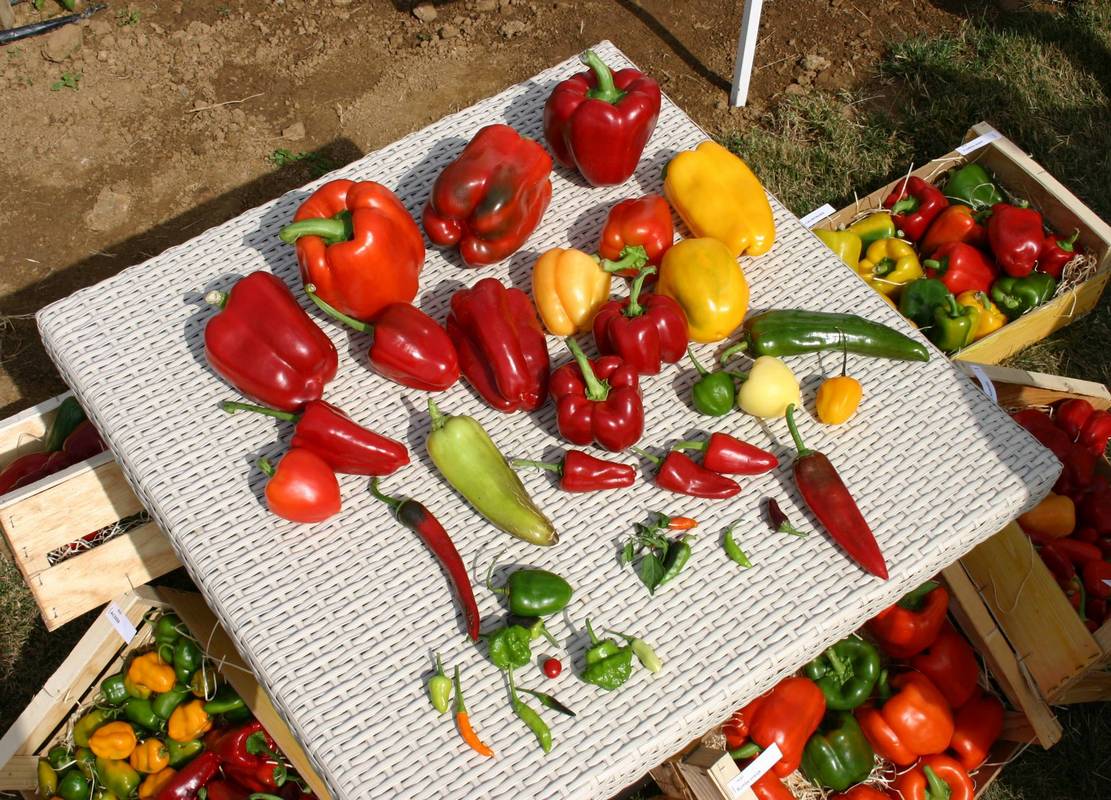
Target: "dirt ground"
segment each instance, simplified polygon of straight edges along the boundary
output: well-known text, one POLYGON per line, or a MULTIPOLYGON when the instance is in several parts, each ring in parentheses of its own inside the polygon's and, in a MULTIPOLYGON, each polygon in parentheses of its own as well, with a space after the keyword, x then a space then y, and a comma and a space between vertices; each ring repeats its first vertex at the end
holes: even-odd
MULTIPOLYGON (((7 201, 0 205, 0 316, 0 416, 51 396, 64 388, 40 346, 31 315, 41 306, 160 252, 252 207, 574 54, 608 37, 661 82, 664 90, 713 135, 734 131, 786 93, 852 87, 867 79, 884 43, 923 30, 949 30, 960 22, 957 12, 919 0, 882 0, 862 6, 853 0, 771 0, 765 6, 749 110, 729 110, 726 99, 742 3, 719 0, 548 0, 459 0, 415 7, 400 0, 192 0, 113 4, 84 23, 0 49, 0 179, 7 201)), ((55 0, 47 0, 41 16, 28 2, 15 7, 20 24, 61 13, 55 0)))

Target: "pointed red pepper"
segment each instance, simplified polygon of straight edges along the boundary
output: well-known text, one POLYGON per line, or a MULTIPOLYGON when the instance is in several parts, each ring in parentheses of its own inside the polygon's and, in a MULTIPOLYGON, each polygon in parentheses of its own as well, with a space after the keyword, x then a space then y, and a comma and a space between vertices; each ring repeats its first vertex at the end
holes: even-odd
POLYGON ((672 298, 657 294, 641 295, 642 287, 647 277, 655 272, 655 267, 648 266, 642 268, 631 286, 629 298, 622 300, 612 300, 603 305, 595 316, 592 327, 596 346, 602 355, 616 355, 636 369, 640 375, 659 374, 663 363, 676 363, 686 352, 688 337, 688 323, 682 307, 672 298))
POLYGON ((890 210, 896 226, 910 242, 918 242, 925 234, 927 229, 934 220, 950 203, 941 190, 917 176, 910 176, 896 184, 893 190, 884 201, 883 206, 890 210))
POLYGON ((776 456, 755 446, 739 440, 727 434, 715 432, 706 440, 690 440, 682 441, 673 446, 673 450, 700 450, 703 454, 702 465, 708 469, 721 474, 756 475, 765 473, 777 467, 779 462, 776 456))
POLYGON ((1057 235, 1052 233, 1048 234, 1043 241, 1039 253, 1036 269, 1052 276, 1056 279, 1060 280, 1064 268, 1077 254, 1075 244, 1079 234, 1079 230, 1075 230, 1071 236, 1060 240, 1057 235))
POLYGON ((96 428, 91 421, 86 419, 81 422, 67 437, 63 443, 62 449, 73 463, 88 459, 108 448, 96 428))
POLYGON ((219 772, 221 765, 221 758, 213 752, 204 752, 177 771, 155 796, 153 800, 196 800, 199 791, 211 781, 219 772))
POLYGON ((1091 403, 1084 398, 1072 398, 1062 402, 1054 408, 1053 417, 1054 423, 1066 433, 1073 442, 1077 441, 1085 424, 1095 411, 1091 403))
POLYGON ((629 68, 612 72, 593 51, 587 50, 579 58, 590 70, 575 75, 557 85, 545 104, 543 119, 545 138, 557 160, 566 167, 577 169, 593 187, 621 184, 633 174, 655 126, 661 107, 661 94, 658 82, 637 70, 629 68))
POLYGON ((987 225, 988 240, 996 262, 1008 276, 1024 277, 1033 271, 1038 260, 1044 238, 1042 215, 1035 209, 1002 203, 993 206, 987 225))
MULTIPOLYGON (((670 207, 665 199, 657 194, 649 194, 639 198, 623 200, 614 205, 610 210, 602 230, 599 246, 599 256, 609 261, 619 261, 632 255, 644 257, 643 263, 658 267, 664 254, 672 246, 674 239, 674 226, 670 207)), ((640 269, 631 267, 616 272, 623 277, 636 278, 640 269)))
POLYGON ((576 360, 555 370, 550 377, 550 390, 557 406, 557 425, 561 435, 573 444, 587 445, 593 442, 610 451, 618 452, 627 448, 640 439, 644 428, 644 416, 638 376, 635 369, 616 356, 604 356, 592 362, 588 360, 576 341, 570 337, 564 340, 576 360))
POLYGON ((992 747, 999 738, 1002 732, 1004 717, 1004 708, 1000 700, 993 694, 982 692, 961 706, 954 719, 954 730, 948 749, 967 771, 978 769, 987 759, 992 747))
POLYGON ((952 708, 959 708, 971 698, 977 688, 980 671, 979 662, 972 648, 962 635, 946 621, 935 641, 911 660, 910 665, 930 679, 952 708))
POLYGON ((990 292, 992 284, 997 276, 996 270, 984 253, 975 247, 961 242, 950 242, 937 248, 931 257, 922 262, 928 277, 940 279, 953 295, 957 295, 966 291, 990 292))
POLYGON ((559 488, 569 492, 587 492, 629 487, 635 483, 635 469, 629 465, 597 458, 579 450, 567 450, 560 463, 553 463, 521 459, 511 459, 510 464, 515 468, 534 467, 558 473, 560 477, 559 488))
POLYGON ((1100 458, 1105 454, 1109 440, 1111 440, 1111 412, 1100 410, 1092 413, 1085 421, 1079 435, 1078 443, 1084 447, 1092 454, 1100 458))
POLYGON ((742 488, 736 481, 712 471, 697 463, 681 452, 672 450, 662 459, 634 446, 631 450, 656 465, 655 483, 660 488, 677 493, 696 497, 712 499, 725 499, 737 495, 742 488))
POLYGON ((211 292, 204 298, 222 310, 209 320, 204 331, 205 355, 214 371, 255 402, 287 411, 297 411, 310 401, 320 399, 325 385, 336 375, 338 355, 332 342, 300 306, 284 282, 270 273, 257 271, 239 280, 229 293, 211 292))
POLYGON ((265 457, 258 462, 259 467, 269 478, 265 491, 267 504, 272 513, 290 521, 302 523, 314 523, 322 521, 339 512, 341 504, 339 484, 331 467, 319 456, 309 450, 296 448, 288 450, 274 468, 265 457))

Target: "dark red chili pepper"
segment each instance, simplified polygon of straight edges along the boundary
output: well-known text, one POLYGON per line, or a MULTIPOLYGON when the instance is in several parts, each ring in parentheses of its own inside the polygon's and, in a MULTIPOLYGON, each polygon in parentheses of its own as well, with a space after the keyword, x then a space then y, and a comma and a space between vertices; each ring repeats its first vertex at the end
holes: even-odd
POLYGON ((1085 422, 1079 436, 1079 443, 1086 448, 1089 452, 1097 457, 1102 457, 1106 451, 1108 443, 1111 439, 1111 412, 1100 410, 1094 412, 1085 422))
POLYGON ((725 474, 756 475, 765 473, 777 467, 779 462, 775 455, 724 433, 714 432, 706 441, 696 440, 682 441, 673 446, 673 450, 698 450, 703 452, 702 465, 715 472, 725 474))
POLYGON ((1097 561, 1102 560, 1102 553, 1098 546, 1069 537, 1054 540, 1043 547, 1051 547, 1076 565, 1081 566, 1090 561, 1097 561))
POLYGON ((895 224, 912 243, 921 239, 932 222, 949 204, 944 194, 935 186, 916 176, 910 176, 896 184, 895 188, 884 201, 883 206, 890 210, 895 224))
POLYGON ((1052 543, 1048 543, 1039 548, 1039 555, 1059 586, 1063 588, 1076 576, 1076 570, 1071 560, 1060 550, 1054 547, 1052 543))
POLYGON ((1099 541, 1099 532, 1094 528, 1085 526, 1078 529, 1072 534, 1072 537, 1080 541, 1095 544, 1099 541))
POLYGON ((1079 507, 1079 515, 1082 523, 1095 529, 1101 537, 1111 536, 1111 491, 1100 488, 1096 488, 1083 497, 1079 507))
POLYGON ((215 752, 205 752, 195 758, 179 770, 161 790, 156 796, 156 800, 195 800, 200 789, 215 777, 220 768, 221 760, 215 752))
POLYGON ((1106 599, 1089 597, 1085 605, 1086 617, 1091 621, 1095 622, 1097 626, 1102 624, 1108 618, 1108 602, 1106 599))
POLYGON ((791 524, 786 514, 783 512, 776 499, 769 497, 767 500, 768 516, 770 524, 774 531, 801 537, 807 537, 808 533, 797 528, 791 524))
POLYGON ((98 431, 91 421, 85 419, 66 437, 61 448, 70 458, 72 464, 89 458, 107 449, 105 444, 98 431))
POLYGON ((370 489, 373 495, 390 506, 396 519, 403 525, 416 533, 442 565, 455 592, 464 615, 468 634, 472 640, 478 641, 480 617, 467 569, 452 540, 440 523, 424 505, 410 498, 400 499, 382 493, 378 486, 378 478, 371 480, 370 489))
POLYGON ((1071 398, 1054 407, 1053 418, 1054 423, 1066 433, 1073 442, 1077 441, 1085 424, 1095 411, 1091 403, 1085 399, 1079 398, 1071 398))
POLYGON ((636 476, 635 469, 629 465, 597 458, 579 450, 567 450, 561 462, 555 463, 518 459, 509 460, 514 468, 534 467, 558 473, 560 477, 559 488, 569 492, 587 492, 628 487, 633 485, 636 476))
POLYGON ((712 471, 698 464, 681 452, 670 450, 666 457, 661 459, 639 448, 631 447, 632 451, 652 462, 657 468, 654 482, 660 488, 681 494, 712 499, 724 499, 734 496, 740 492, 741 487, 736 481, 712 471))
POLYGON ((992 212, 987 224, 987 233, 990 246, 996 262, 1007 275, 1018 278, 1024 277, 1033 271, 1042 247, 1044 237, 1042 215, 1035 209, 1002 203, 992 206, 992 212))
POLYGON ((826 455, 806 448, 799 434, 794 418, 794 404, 787 406, 786 415, 788 426, 798 452, 794 464, 794 473, 797 485, 806 504, 834 539, 850 557, 868 572, 886 580, 888 572, 884 557, 869 526, 847 488, 826 455))
POLYGON ((1080 231, 1076 229, 1070 237, 1063 239, 1058 239, 1057 235, 1052 233, 1046 236, 1041 245, 1036 270, 1046 273, 1059 280, 1065 266, 1077 255, 1075 244, 1080 231))
POLYGON ((1082 574, 1085 588, 1089 597, 1104 600, 1111 598, 1111 563, 1100 559, 1087 560, 1082 567, 1082 574))
POLYGON ((40 452, 26 454, 16 459, 0 472, 0 495, 18 487, 34 481, 46 475, 45 468, 52 454, 40 452))

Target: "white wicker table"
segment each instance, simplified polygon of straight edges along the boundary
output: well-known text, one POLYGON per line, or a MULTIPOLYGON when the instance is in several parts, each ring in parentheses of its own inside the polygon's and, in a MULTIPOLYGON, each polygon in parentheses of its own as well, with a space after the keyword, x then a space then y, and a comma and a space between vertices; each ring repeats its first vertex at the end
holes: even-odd
MULTIPOLYGON (((551 625, 577 669, 585 646, 583 618, 652 641, 667 666, 655 679, 640 669, 622 690, 606 694, 566 673, 553 683, 531 667, 520 671, 520 684, 549 689, 579 713, 573 721, 548 712, 556 747, 546 758, 508 706, 501 676, 464 637, 439 568, 415 537, 397 526, 356 477, 342 477, 346 508, 330 522, 308 528, 269 515, 260 501, 264 478, 253 465, 259 455, 280 456, 289 428, 262 417, 222 414, 216 403, 237 395, 204 365, 201 331, 212 314, 200 298, 255 269, 268 269, 298 286, 294 254, 276 235, 313 185, 276 199, 159 256, 41 310, 38 320, 47 349, 111 446, 130 480, 336 795, 345 798, 607 797, 906 591, 968 551, 1042 496, 1056 478, 1059 463, 936 352, 928 365, 850 358, 850 369, 866 386, 863 406, 851 424, 829 429, 804 416, 800 424, 809 445, 830 454, 857 498, 887 557, 892 579, 883 583, 853 566, 824 534, 804 540, 769 533, 760 513, 762 497, 777 496, 792 519, 811 527, 790 478, 790 441, 782 420, 766 426, 739 414, 716 420, 698 416, 685 405, 693 370, 680 363, 645 381, 646 445, 655 447, 699 430, 723 429, 782 454, 783 467, 747 483, 738 498, 720 503, 659 493, 646 479, 629 492, 566 496, 543 474, 526 475, 526 485, 562 532, 557 548, 537 549, 493 530, 453 493, 424 457, 425 394, 405 390, 366 371, 364 339, 322 321, 341 352, 340 372, 325 396, 368 425, 410 444, 414 463, 384 485, 417 496, 440 517, 477 575, 505 545, 506 559, 556 569, 578 589, 567 616, 551 625), (694 515, 703 523, 689 568, 654 599, 616 558, 617 542, 648 509, 694 515), (463 746, 448 717, 436 718, 422 694, 433 650, 462 669, 472 720, 499 757, 484 761, 463 746), (738 535, 756 567, 744 572, 727 560, 719 544, 720 530, 739 519, 738 535)), ((660 189, 661 167, 673 153, 707 136, 666 98, 658 127, 635 178, 622 188, 592 189, 557 169, 552 205, 537 233, 507 263, 470 272, 431 249, 422 277, 421 307, 441 320, 453 289, 491 275, 527 289, 536 254, 558 244, 592 251, 606 210, 616 199, 660 189)), ((578 69, 574 58, 339 170, 338 176, 379 181, 396 190, 417 216, 436 175, 480 126, 499 120, 539 138, 543 102, 554 83, 578 69)), ((779 236, 769 256, 743 260, 756 310, 778 306, 855 311, 907 331, 907 325, 773 199, 779 236)), ((461 384, 438 398, 444 411, 479 417, 506 454, 536 459, 559 451, 550 404, 533 416, 497 414, 461 384)), ((790 358, 810 399, 821 375, 818 356, 790 358)), ((494 597, 478 589, 480 607, 489 622, 500 614, 494 597)), ((629 63, 611 44, 597 50, 612 66, 629 63)), ((568 360, 560 343, 551 339, 554 364, 568 360)), ((827 370, 839 368, 839 357, 825 358, 827 370)))

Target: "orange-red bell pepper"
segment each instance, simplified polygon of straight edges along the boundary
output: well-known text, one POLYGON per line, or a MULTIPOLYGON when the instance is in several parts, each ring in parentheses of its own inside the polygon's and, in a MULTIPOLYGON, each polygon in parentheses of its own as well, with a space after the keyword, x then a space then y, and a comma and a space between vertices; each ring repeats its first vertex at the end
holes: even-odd
POLYGON ((637 263, 658 266, 664 255, 674 242, 674 226, 670 208, 666 200, 658 194, 649 194, 639 198, 622 200, 610 209, 600 236, 599 255, 609 261, 631 260, 631 265, 615 273, 623 277, 636 278, 640 271, 637 263))
POLYGON ((897 777, 893 787, 904 800, 972 800, 975 796, 975 785, 968 773, 960 763, 946 755, 933 755, 922 759, 911 769, 897 777))
POLYGON ((820 723, 826 710, 826 702, 820 688, 810 679, 799 677, 788 677, 770 691, 760 696, 735 713, 723 728, 728 748, 734 752, 739 748, 745 750, 745 757, 749 757, 774 744, 778 745, 782 756, 773 768, 775 775, 783 777, 795 771, 799 766, 805 745, 820 723), (751 746, 742 748, 746 739, 751 739, 751 746))
POLYGON ((869 785, 863 784, 859 784, 846 792, 833 795, 831 800, 892 800, 893 795, 869 785))
POLYGON ((977 688, 980 670, 980 665, 972 648, 962 635, 947 621, 935 641, 911 660, 911 666, 929 678, 942 694, 953 709, 960 708, 971 698, 977 688))
POLYGON ((882 612, 866 624, 867 628, 885 653, 894 658, 903 659, 910 658, 925 649, 936 639, 947 614, 949 595, 945 588, 932 581, 922 585, 882 612))
POLYGON ((927 230, 925 235, 919 244, 919 248, 924 257, 929 258, 940 246, 952 242, 960 242, 979 247, 986 246, 986 236, 984 228, 976 219, 974 209, 965 205, 955 204, 947 207, 936 217, 927 230))
POLYGON ((998 739, 1002 731, 1004 715, 1004 709, 1000 700, 993 694, 981 693, 964 704, 958 711, 955 718, 954 731, 948 749, 963 766, 967 770, 971 771, 980 767, 987 759, 992 747, 998 739))
POLYGON ((890 686, 897 690, 881 707, 865 706, 856 710, 856 717, 865 735, 877 754, 900 766, 909 766, 919 757, 943 752, 951 740, 954 728, 953 718, 945 698, 927 677, 917 672, 904 672, 890 679, 890 686))

